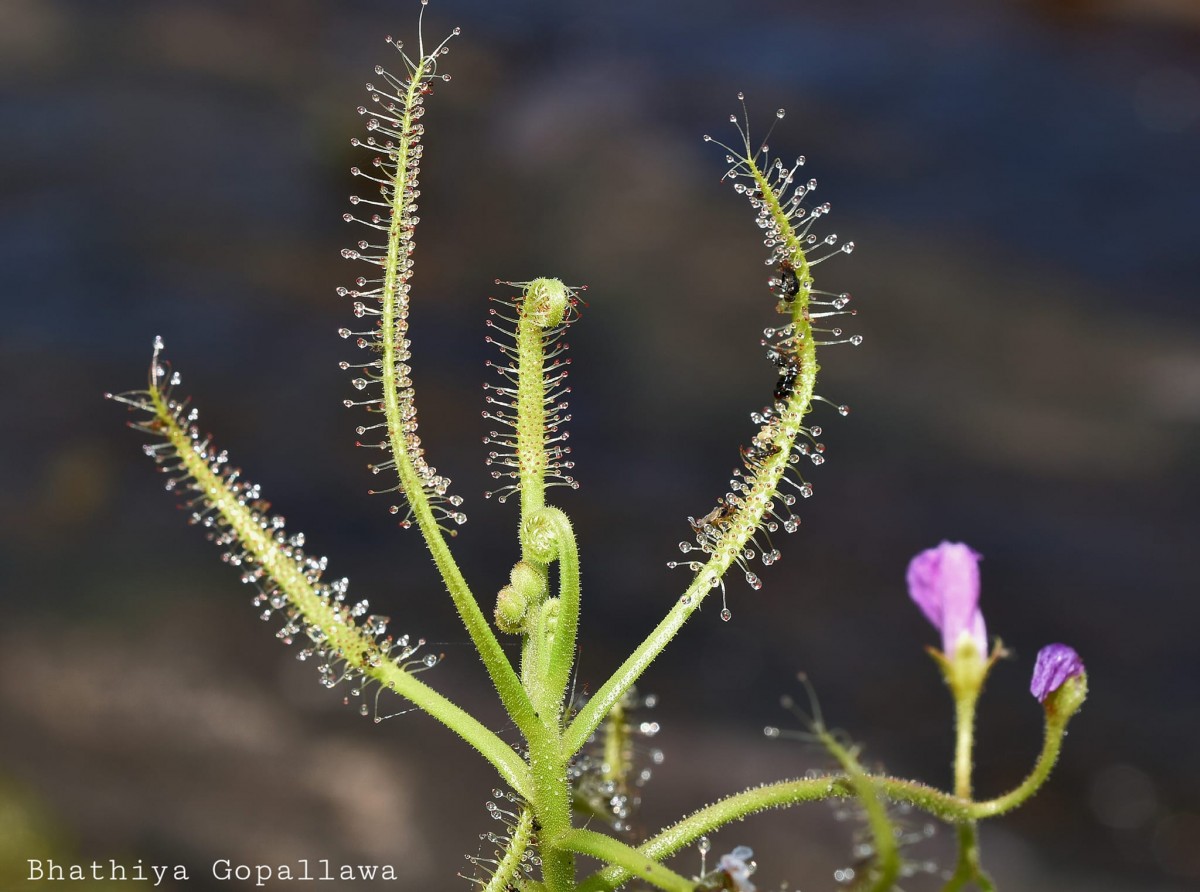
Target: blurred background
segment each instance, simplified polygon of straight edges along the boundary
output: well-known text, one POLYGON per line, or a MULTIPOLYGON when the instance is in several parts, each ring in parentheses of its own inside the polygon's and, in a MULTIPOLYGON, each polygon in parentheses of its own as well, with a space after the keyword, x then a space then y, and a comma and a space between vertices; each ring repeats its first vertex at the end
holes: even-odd
MULTIPOLYGON (((723 154, 699 137, 736 138, 727 120, 743 90, 755 129, 787 110, 770 143, 784 158, 803 153, 834 213, 828 227, 859 247, 817 269, 819 287, 854 293, 863 345, 826 350, 819 392, 854 409, 848 419, 818 408, 831 461, 808 474, 817 491, 759 593, 732 579, 729 624, 706 606, 648 674, 666 758, 645 793, 644 831, 748 784, 826 767, 825 756, 802 743, 765 740, 763 725, 801 726, 778 703, 809 673, 830 724, 847 730, 872 766, 948 786, 951 704, 924 647, 937 641, 902 585, 908 558, 946 538, 981 551, 987 625, 1015 654, 995 671, 981 706, 977 790, 995 795, 1023 777, 1039 747, 1041 711, 1027 692, 1034 654, 1049 641, 1070 642, 1088 662, 1092 691, 1050 785, 1027 808, 982 830, 985 859, 1003 890, 1181 890, 1200 884, 1200 602, 1197 591, 1199 407, 1200 6, 1190 0, 1096 0, 865 2, 433 2, 425 21, 428 38, 462 26, 429 107, 411 328, 424 444, 469 503, 457 550, 476 591, 489 602, 515 557, 515 507, 484 501, 484 318, 493 280, 551 275, 591 287, 573 335, 572 440, 581 490, 556 497, 577 523, 586 582, 580 689, 594 689, 686 586, 686 572, 664 567, 720 494, 776 377, 757 340, 774 318, 753 211, 722 181, 723 154)), ((415 532, 398 531, 352 443, 363 416, 340 403, 356 393, 335 365, 353 349, 334 332, 354 319, 334 288, 364 273, 337 253, 361 235, 344 224, 363 90, 377 62, 400 68, 383 35, 415 39, 416 2, 4 0, 0 7, 0 282, 4 311, 0 339, 0 587, 0 886, 17 889, 28 857, 189 865, 188 891, 239 888, 207 873, 214 858, 269 865, 303 858, 396 865, 404 888, 461 889, 487 820, 490 768, 430 720, 414 713, 376 726, 345 707, 256 620, 248 592, 177 510, 106 391, 138 387, 158 333, 208 429, 358 594, 447 657, 427 680, 513 738, 415 532)), ((854 822, 821 805, 751 819, 716 838, 714 852, 753 845, 760 889, 834 889, 833 870, 851 863, 854 822)), ((910 856, 948 866, 951 833, 942 831, 910 856)), ((675 864, 697 872, 694 851, 675 864)))

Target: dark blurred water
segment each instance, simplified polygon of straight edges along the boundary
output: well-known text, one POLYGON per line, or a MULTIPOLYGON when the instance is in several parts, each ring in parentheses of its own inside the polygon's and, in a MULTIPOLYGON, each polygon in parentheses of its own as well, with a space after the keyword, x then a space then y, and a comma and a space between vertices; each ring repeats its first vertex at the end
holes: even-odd
MULTIPOLYGON (((950 750, 946 699, 921 647, 935 641, 901 588, 907 557, 948 537, 984 552, 985 613, 1018 659, 1000 668, 983 707, 980 789, 999 790, 1020 777, 1037 745, 1038 711, 1023 689, 1038 646, 1069 640, 1087 659, 1094 689, 1051 788, 989 838, 1009 888, 1181 889, 1196 881, 1200 802, 1196 561, 1200 384, 1196 243, 1200 193, 1200 20, 1189 3, 737 3, 499 3, 435 0, 426 33, 463 25, 430 108, 412 327, 424 441, 470 502, 459 551, 480 593, 498 587, 512 559, 512 511, 477 497, 488 485, 479 444, 485 300, 495 280, 551 275, 591 286, 575 333, 572 435, 582 490, 560 497, 581 533, 586 590, 582 685, 594 687, 686 584, 663 566, 718 494, 774 377, 756 342, 771 316, 750 209, 721 182, 722 156, 699 137, 733 138, 727 119, 743 89, 755 129, 788 108, 770 143, 784 157, 802 152, 855 256, 819 267, 821 285, 854 292, 864 346, 827 351, 821 391, 855 410, 824 421, 832 461, 810 476, 818 492, 761 593, 731 585, 732 624, 705 610, 647 680, 664 698, 665 749, 678 752, 679 774, 663 769, 650 825, 700 803, 693 768, 708 798, 758 778, 804 771, 815 755, 755 739, 802 668, 814 678, 828 713, 892 771, 944 782, 950 750)), ((5 771, 46 800, 86 848, 173 852, 220 821, 178 780, 180 807, 151 808, 138 793, 181 771, 166 680, 153 736, 130 732, 130 710, 86 710, 85 666, 101 663, 107 692, 139 663, 116 655, 144 640, 149 673, 176 680, 185 653, 214 691, 247 684, 248 715, 272 708, 265 741, 357 732, 351 716, 298 696, 277 704, 283 655, 254 624, 235 582, 172 507, 103 391, 137 385, 159 333, 210 429, 342 575, 405 626, 443 642, 445 690, 486 702, 487 693, 414 534, 395 531, 355 450, 337 330, 351 315, 333 289, 359 273, 337 257, 353 235, 341 224, 364 80, 389 51, 381 35, 412 36, 416 3, 9 2, 0 9, 2 366, 0 476, 6 687, 5 771), (123 784, 125 809, 156 818, 106 835, 106 795, 123 784)), ((764 883, 829 884, 787 842, 763 867, 764 883)), ((474 836, 426 832, 434 852, 417 872, 448 886, 446 858, 474 836)), ((426 807, 413 826, 463 827, 483 814, 470 802, 426 807)), ((420 720, 383 738, 414 759, 440 750, 420 720)), ((221 778, 250 763, 233 744, 221 778)), ((375 728, 352 746, 381 747, 375 728)))

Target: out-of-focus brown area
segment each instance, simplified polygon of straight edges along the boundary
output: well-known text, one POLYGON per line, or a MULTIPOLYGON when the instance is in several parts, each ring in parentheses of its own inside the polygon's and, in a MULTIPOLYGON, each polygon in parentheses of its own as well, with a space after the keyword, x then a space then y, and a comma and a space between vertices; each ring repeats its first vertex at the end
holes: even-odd
MULTIPOLYGON (((825 351, 820 392, 854 411, 820 416, 830 461, 807 475, 817 490, 759 593, 731 579, 729 625, 708 608, 683 631, 642 685, 660 694, 664 761, 644 795, 646 831, 742 786, 825 766, 818 751, 761 737, 763 724, 798 725, 777 703, 808 672, 829 720, 863 744, 869 764, 938 784, 949 783, 951 707, 923 647, 937 640, 902 589, 907 558, 947 537, 982 551, 986 620, 1016 656, 996 669, 981 707, 978 791, 999 793, 1022 778, 1039 746, 1039 710, 1026 688, 1036 649, 1063 640, 1085 656, 1093 690, 1050 786, 1022 811, 982 830, 985 857, 1003 889, 1179 892, 1200 880, 1200 734, 1197 576, 1200 347, 1196 218, 1200 212, 1200 21, 1191 2, 838 4, 755 2, 559 4, 434 0, 427 35, 462 25, 429 108, 411 328, 423 440, 434 462, 470 500, 457 550, 479 597, 488 602, 513 561, 514 508, 483 501, 483 321, 493 280, 552 275, 591 286, 573 341, 572 441, 581 491, 557 494, 579 531, 586 589, 579 690, 594 689, 687 584, 664 566, 718 496, 775 378, 757 343, 773 316, 752 211, 721 181, 722 155, 699 137, 733 138, 727 119, 743 89, 755 129, 788 108, 770 143, 784 157, 802 152, 834 211, 829 227, 859 247, 817 269, 819 286, 853 293, 862 345, 825 351)), ((358 235, 342 224, 363 89, 377 61, 398 67, 382 35, 413 38, 417 3, 11 1, 0 7, 2 254, 0 498, 0 837, 0 884, 18 882, 25 857, 190 865, 188 892, 234 888, 207 873, 215 858, 274 865, 302 858, 396 865, 404 888, 464 889, 493 783, 488 767, 432 721, 412 713, 376 725, 344 706, 255 619, 248 593, 173 505, 105 391, 138 386, 157 333, 216 438, 358 594, 447 657, 428 680, 513 739, 415 533, 397 531, 356 449, 349 379, 335 367, 353 348, 333 333, 353 317, 333 288, 363 273, 337 256, 358 235)), ((753 845, 759 888, 832 888, 834 869, 852 863, 852 824, 821 806, 755 818, 720 835, 713 850, 753 845)), ((946 831, 912 855, 950 863, 946 831)))

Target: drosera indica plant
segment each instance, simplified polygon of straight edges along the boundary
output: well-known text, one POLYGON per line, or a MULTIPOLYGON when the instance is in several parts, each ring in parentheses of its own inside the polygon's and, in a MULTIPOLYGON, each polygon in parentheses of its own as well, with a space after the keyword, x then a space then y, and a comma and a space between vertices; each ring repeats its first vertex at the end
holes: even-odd
MULTIPOLYGON (((364 107, 367 135, 351 142, 369 151, 370 163, 352 170, 366 185, 344 218, 367 232, 344 256, 369 268, 341 293, 360 323, 339 333, 359 347, 356 361, 342 362, 359 397, 345 402, 365 413, 358 444, 380 454, 370 466, 402 527, 416 526, 519 739, 505 739, 425 680, 439 658, 350 593, 347 580, 326 580, 327 559, 314 554, 201 430, 156 337, 146 389, 109 395, 135 412, 131 426, 153 438, 145 447, 189 512, 251 588, 261 619, 279 621, 277 636, 317 667, 322 685, 347 689, 362 714, 381 721, 380 695, 396 695, 446 725, 492 765, 503 785, 486 805, 502 829, 485 835, 489 850, 472 856, 475 882, 487 892, 601 892, 636 882, 672 892, 756 889, 754 850, 744 843, 710 859, 709 834, 752 813, 824 800, 855 802, 867 835, 855 869, 839 872, 838 880, 859 889, 890 890, 919 869, 900 852, 906 835, 890 809, 898 804, 953 825, 958 839, 958 863, 942 873, 945 890, 994 887, 980 862, 976 822, 1008 812, 1030 798, 1049 776, 1070 719, 1086 697, 1086 676, 1078 656, 1066 645, 1051 645, 1038 654, 1031 690, 1046 714, 1044 747, 1026 781, 998 797, 976 800, 972 784, 974 714, 984 680, 1005 651, 997 640, 990 648, 979 606, 978 555, 963 544, 944 543, 915 557, 907 573, 911 597, 942 634, 941 650, 930 648, 957 707, 953 785, 948 791, 866 770, 855 747, 828 731, 815 709, 801 733, 824 746, 836 767, 823 773, 761 784, 707 805, 647 839, 634 839, 629 820, 649 771, 641 741, 659 727, 645 715, 654 697, 638 695, 634 687, 691 616, 719 589, 723 619, 730 619, 724 583, 731 570, 759 589, 755 562, 769 566, 781 557, 773 534, 798 528, 793 506, 813 493, 802 469, 825 461, 820 427, 810 419, 824 402, 844 416, 849 410, 816 394, 819 348, 862 340, 835 326, 850 296, 816 288, 814 267, 854 246, 813 232, 831 208, 812 200, 817 181, 800 177, 803 157, 788 165, 751 141, 748 115, 731 116, 741 139, 724 149, 728 181, 750 202, 764 237, 770 301, 782 319, 764 332, 762 343, 779 377, 725 493, 702 516, 688 518, 693 538, 680 544, 691 579, 641 643, 586 700, 571 696, 581 612, 580 550, 567 514, 547 500, 552 486, 573 486, 567 441, 565 331, 580 318, 579 290, 550 277, 509 284, 488 313, 489 338, 500 352, 489 364, 485 417, 497 426, 486 439, 498 499, 518 502, 520 550, 507 580, 489 582, 495 604, 488 612, 459 569, 448 540, 465 520, 461 498, 428 460, 419 435, 408 324, 412 286, 426 100, 450 76, 439 71, 450 37, 429 49, 419 36, 415 54, 390 38, 404 68, 399 77, 378 66, 364 107), (684 849, 701 853, 699 874, 666 862, 684 849), (579 855, 598 860, 604 867, 581 877, 579 855), (509 657, 507 642, 520 643, 515 660, 509 657)), ((796 733, 768 727, 768 737, 796 733)))

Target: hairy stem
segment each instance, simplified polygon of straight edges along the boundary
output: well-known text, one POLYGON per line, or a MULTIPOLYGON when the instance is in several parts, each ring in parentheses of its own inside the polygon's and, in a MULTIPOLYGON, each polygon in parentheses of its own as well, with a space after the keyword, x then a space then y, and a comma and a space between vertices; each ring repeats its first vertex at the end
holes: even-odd
MULTIPOLYGON (((955 696, 956 714, 956 741, 954 767, 955 793, 961 799, 970 801, 972 793, 973 754, 975 713, 980 689, 978 685, 957 686, 950 684, 955 696)), ((973 820, 957 825, 958 856, 955 871, 943 888, 943 892, 958 892, 968 881, 984 876, 981 866, 977 827, 973 820)))
POLYGON ((615 705, 604 723, 602 774, 604 780, 614 783, 624 793, 631 766, 629 756, 629 735, 625 712, 625 703, 622 699, 615 705))
MULTIPOLYGON (((641 853, 654 860, 660 861, 726 825, 762 811, 833 798, 848 798, 857 794, 851 778, 841 775, 828 775, 822 777, 791 780, 762 785, 730 796, 704 808, 659 833, 637 848, 641 853)), ((891 801, 910 804, 931 815, 950 822, 959 823, 970 820, 972 804, 919 782, 878 775, 864 775, 879 794, 891 801)), ((580 884, 579 892, 611 892, 630 879, 630 873, 621 867, 611 866, 592 875, 580 884)))
POLYGON ((543 879, 547 892, 575 892, 575 864, 572 852, 560 846, 559 841, 571 832, 571 821, 569 787, 567 779, 567 762, 560 754, 560 739, 556 728, 540 726, 538 731, 528 740, 534 794, 531 800, 540 828, 539 834, 543 879))
POLYGON ((974 727, 978 690, 956 694, 956 741, 954 767, 955 793, 959 798, 970 800, 972 793, 974 727))
MULTIPOLYGON (((659 862, 724 825, 761 811, 852 794, 844 778, 832 776, 818 778, 784 781, 753 788, 726 798, 704 808, 659 833, 636 849, 638 853, 654 862, 659 862)), ((579 892, 612 892, 633 877, 633 871, 621 863, 616 863, 588 877, 579 887, 579 892)))
POLYGON ((973 817, 982 819, 997 816, 1012 810, 1022 804, 1038 791, 1048 778, 1060 754, 1066 727, 1067 720, 1061 717, 1048 715, 1045 724, 1043 746, 1033 769, 1023 782, 1011 791, 993 799, 972 804, 971 812, 973 817))
POLYGON ((558 545, 559 604, 554 632, 551 640, 547 674, 544 683, 548 710, 545 714, 547 721, 552 715, 556 722, 556 730, 560 725, 575 656, 576 640, 580 614, 580 565, 578 549, 571 524, 566 514, 557 508, 547 507, 541 511, 552 526, 558 545))
POLYGON ((871 892, 884 892, 891 888, 899 873, 900 861, 894 827, 872 778, 863 770, 855 753, 840 743, 819 723, 814 729, 828 752, 835 758, 846 772, 858 800, 865 811, 875 850, 868 882, 863 888, 871 892))
POLYGON ((603 861, 624 872, 627 878, 638 877, 667 892, 692 892, 695 883, 658 863, 641 850, 606 835, 587 830, 578 829, 571 832, 560 841, 560 845, 578 853, 589 855, 603 861))

